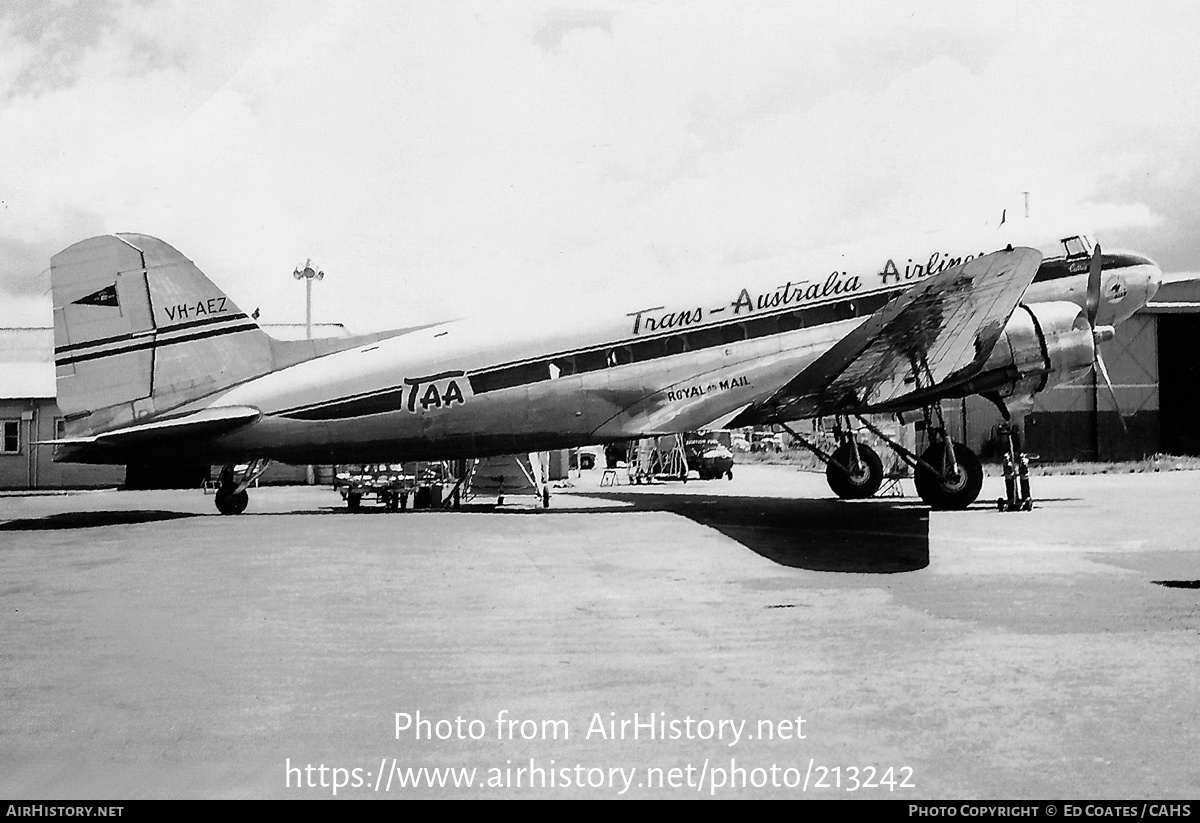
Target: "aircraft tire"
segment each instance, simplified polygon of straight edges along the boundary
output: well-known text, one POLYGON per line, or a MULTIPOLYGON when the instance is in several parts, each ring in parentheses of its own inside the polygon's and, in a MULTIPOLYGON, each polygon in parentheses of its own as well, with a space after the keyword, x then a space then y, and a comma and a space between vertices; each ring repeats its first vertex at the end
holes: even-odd
POLYGON ((882 484, 883 476, 882 460, 873 449, 863 444, 858 444, 861 471, 856 475, 851 473, 846 467, 850 465, 852 457, 851 446, 847 444, 839 448, 833 453, 831 462, 826 466, 827 483, 837 496, 844 499, 862 499, 869 498, 877 492, 882 484))
POLYGON ((227 489, 218 488, 215 497, 216 506, 221 514, 226 515, 234 515, 242 513, 247 508, 248 502, 248 493, 244 490, 238 493, 234 493, 227 489))
MULTIPOLYGON (((920 465, 916 466, 914 480, 919 496, 934 510, 964 510, 977 499, 982 489, 984 473, 980 459, 964 444, 955 443, 953 447, 956 461, 960 469, 959 476, 950 482, 944 481, 920 465)), ((934 466, 940 466, 944 457, 943 446, 937 443, 922 454, 922 460, 934 466)))

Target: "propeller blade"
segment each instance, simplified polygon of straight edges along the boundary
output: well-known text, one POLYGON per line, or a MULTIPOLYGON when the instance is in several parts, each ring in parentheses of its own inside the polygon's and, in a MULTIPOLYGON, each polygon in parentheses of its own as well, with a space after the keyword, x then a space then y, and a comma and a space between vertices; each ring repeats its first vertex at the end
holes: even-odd
POLYGON ((1094 248, 1089 267, 1086 297, 1086 304, 1087 318, 1090 325, 1095 326, 1100 304, 1101 275, 1102 271, 1101 257, 1102 253, 1100 243, 1097 242, 1094 248))
POLYGON ((1118 418, 1124 434, 1128 435, 1128 430, 1125 419, 1107 369, 1099 348, 1096 351, 1095 364, 1106 385, 1114 406, 1118 414, 1118 418))

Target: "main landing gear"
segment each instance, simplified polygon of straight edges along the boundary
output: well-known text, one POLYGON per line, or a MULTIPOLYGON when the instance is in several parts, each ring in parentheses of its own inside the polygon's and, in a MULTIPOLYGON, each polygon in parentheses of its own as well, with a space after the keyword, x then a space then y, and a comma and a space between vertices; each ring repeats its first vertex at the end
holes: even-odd
POLYGON ((225 465, 221 471, 215 496, 216 507, 222 515, 234 515, 242 513, 248 505, 248 494, 247 489, 257 478, 263 474, 271 462, 265 459, 259 459, 250 462, 240 473, 235 465, 225 465))
POLYGON ((826 462, 826 478, 831 489, 842 499, 863 499, 873 496, 881 487, 883 479, 883 469, 882 460, 875 451, 865 444, 859 443, 855 432, 849 425, 849 419, 839 420, 834 433, 839 445, 826 462))
MULTIPOLYGON (((860 415, 857 420, 886 444, 914 470, 914 479, 918 494, 931 508, 942 510, 964 509, 976 501, 982 489, 984 471, 978 457, 964 444, 954 442, 946 431, 940 405, 935 405, 924 410, 931 445, 919 457, 893 440, 860 415)), ((859 442, 848 417, 839 417, 833 432, 839 445, 831 454, 784 426, 800 445, 809 450, 825 463, 827 481, 835 494, 844 499, 864 499, 872 496, 880 489, 884 476, 881 458, 868 446, 859 442)))
POLYGON ((866 444, 859 442, 857 434, 850 424, 848 417, 839 416, 833 431, 838 446, 832 453, 828 453, 784 424, 779 424, 792 435, 796 443, 807 449, 825 464, 827 482, 836 495, 844 499, 864 499, 873 496, 882 485, 884 474, 881 457, 866 444))
POLYGON ((919 495, 931 508, 942 510, 964 509, 977 499, 982 489, 984 472, 978 457, 964 444, 953 442, 943 434, 941 441, 931 446, 924 452, 914 468, 914 481, 919 495))

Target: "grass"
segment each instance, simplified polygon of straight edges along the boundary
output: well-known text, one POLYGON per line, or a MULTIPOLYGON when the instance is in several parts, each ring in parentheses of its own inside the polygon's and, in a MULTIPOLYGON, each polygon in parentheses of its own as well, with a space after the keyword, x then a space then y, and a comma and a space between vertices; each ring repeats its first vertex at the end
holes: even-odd
POLYGON ((1200 470, 1200 457, 1157 454, 1140 460, 1122 461, 1051 463, 1032 463, 1031 468, 1036 475, 1078 475, 1143 473, 1200 470))
MULTIPOLYGON (((1157 454, 1140 460, 1091 462, 1047 462, 1033 461, 1030 467, 1034 476, 1146 473, 1200 470, 1200 457, 1157 454)), ((748 464, 767 464, 790 465, 800 470, 813 471, 824 471, 824 466, 812 455, 802 448, 778 453, 768 452, 735 452, 735 463, 748 464)), ((1000 463, 987 463, 985 469, 989 475, 996 476, 1001 473, 1000 463)))

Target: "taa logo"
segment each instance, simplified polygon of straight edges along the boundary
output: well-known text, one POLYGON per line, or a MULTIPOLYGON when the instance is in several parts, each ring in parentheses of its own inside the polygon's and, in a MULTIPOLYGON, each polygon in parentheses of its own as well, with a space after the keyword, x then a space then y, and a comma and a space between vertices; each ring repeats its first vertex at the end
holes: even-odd
POLYGON ((449 407, 465 403, 465 397, 461 387, 463 372, 457 371, 419 378, 405 378, 404 383, 409 387, 404 405, 409 412, 424 411, 434 408, 449 407))

